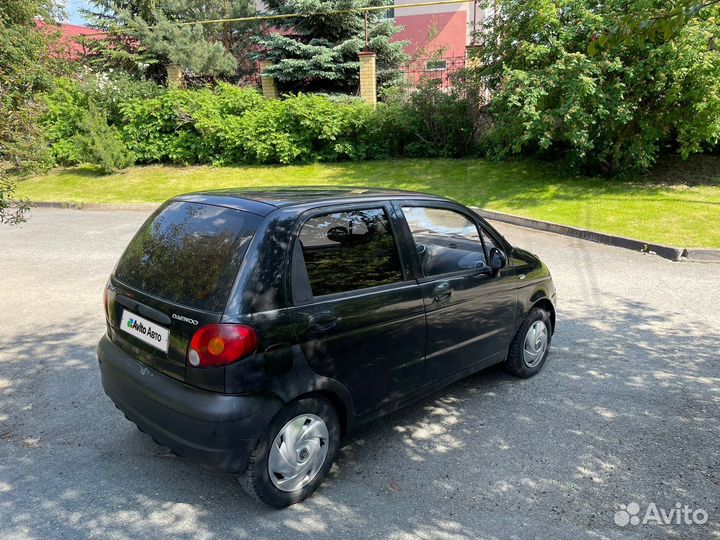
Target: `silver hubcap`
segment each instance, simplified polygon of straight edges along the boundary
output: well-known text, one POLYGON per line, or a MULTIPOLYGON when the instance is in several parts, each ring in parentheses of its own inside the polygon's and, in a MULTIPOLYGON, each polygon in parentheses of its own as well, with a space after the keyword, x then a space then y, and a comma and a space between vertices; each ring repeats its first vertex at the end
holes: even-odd
POLYGON ((538 320, 531 325, 526 334, 523 346, 523 361, 528 368, 534 368, 541 362, 547 349, 548 343, 548 333, 546 324, 542 320, 538 320))
POLYGON ((268 460, 268 470, 270 479, 278 489, 288 492, 302 488, 313 480, 324 464, 327 455, 329 436, 327 427, 321 418, 312 414, 304 414, 296 417, 287 423, 279 432, 275 438, 271 447, 268 460))

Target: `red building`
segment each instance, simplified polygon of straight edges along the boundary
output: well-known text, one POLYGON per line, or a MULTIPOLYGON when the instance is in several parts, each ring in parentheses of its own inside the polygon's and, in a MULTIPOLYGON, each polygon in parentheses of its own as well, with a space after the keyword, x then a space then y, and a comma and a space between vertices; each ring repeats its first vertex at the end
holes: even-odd
POLYGON ((480 9, 476 0, 461 3, 401 8, 402 5, 419 3, 418 0, 395 0, 394 20, 403 30, 396 35, 395 39, 410 42, 405 50, 409 57, 409 74, 415 82, 424 76, 443 79, 447 83, 447 77, 465 66, 467 46, 472 43, 474 30, 479 27, 486 17, 493 17, 493 11, 480 9))

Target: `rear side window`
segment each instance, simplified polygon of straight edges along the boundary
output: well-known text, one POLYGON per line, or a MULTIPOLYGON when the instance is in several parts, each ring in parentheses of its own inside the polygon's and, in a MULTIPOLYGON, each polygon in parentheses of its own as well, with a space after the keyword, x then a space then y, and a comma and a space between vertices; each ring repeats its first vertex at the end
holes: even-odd
POLYGON ((310 219, 303 225, 299 239, 313 296, 319 296, 400 282, 404 280, 398 253, 387 215, 382 208, 331 213, 317 216, 310 219))
POLYGON ((203 204, 183 202, 171 202, 148 219, 133 239, 123 255, 115 271, 115 277, 127 285, 163 299, 190 307, 213 312, 222 311, 247 246, 261 220, 259 216, 233 209, 203 204))

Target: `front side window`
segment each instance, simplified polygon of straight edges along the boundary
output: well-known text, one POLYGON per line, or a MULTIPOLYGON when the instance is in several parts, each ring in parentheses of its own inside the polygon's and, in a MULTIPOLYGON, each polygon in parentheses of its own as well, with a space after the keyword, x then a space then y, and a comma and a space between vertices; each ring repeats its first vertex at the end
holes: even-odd
POLYGON ((337 212, 312 217, 303 225, 299 239, 312 293, 314 297, 400 282, 404 280, 398 253, 387 215, 382 208, 337 212))
POLYGON ((493 240, 483 228, 482 233, 482 237, 485 248, 487 253, 490 254, 491 248, 495 248, 502 252, 501 246, 494 239, 493 240))
POLYGON ((487 266, 486 257, 476 224, 459 212, 442 208, 420 207, 403 207, 402 209, 411 232, 425 277, 487 266))

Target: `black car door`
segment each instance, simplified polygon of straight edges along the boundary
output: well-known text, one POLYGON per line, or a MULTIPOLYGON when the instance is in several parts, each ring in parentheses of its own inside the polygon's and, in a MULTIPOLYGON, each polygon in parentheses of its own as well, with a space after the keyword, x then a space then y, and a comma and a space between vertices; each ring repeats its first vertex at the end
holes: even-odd
POLYGON ((390 218, 393 210, 389 203, 375 203, 369 206, 347 206, 318 210, 303 217, 303 223, 295 238, 292 253, 291 285, 295 316, 299 322, 298 340, 310 367, 318 374, 335 379, 344 385, 351 394, 355 415, 367 413, 409 393, 419 386, 424 370, 425 323, 424 303, 418 283, 405 267, 396 240, 397 235, 390 218))
POLYGON ((426 311, 427 325, 426 352, 426 370, 423 379, 426 384, 475 365, 479 367, 501 358, 506 353, 512 336, 516 306, 516 278, 512 269, 506 267, 494 272, 488 266, 489 247, 503 246, 500 242, 492 239, 475 218, 463 208, 449 203, 419 203, 415 204, 403 203, 400 208, 405 218, 403 227, 414 243, 419 272, 422 276, 419 280, 426 311))

